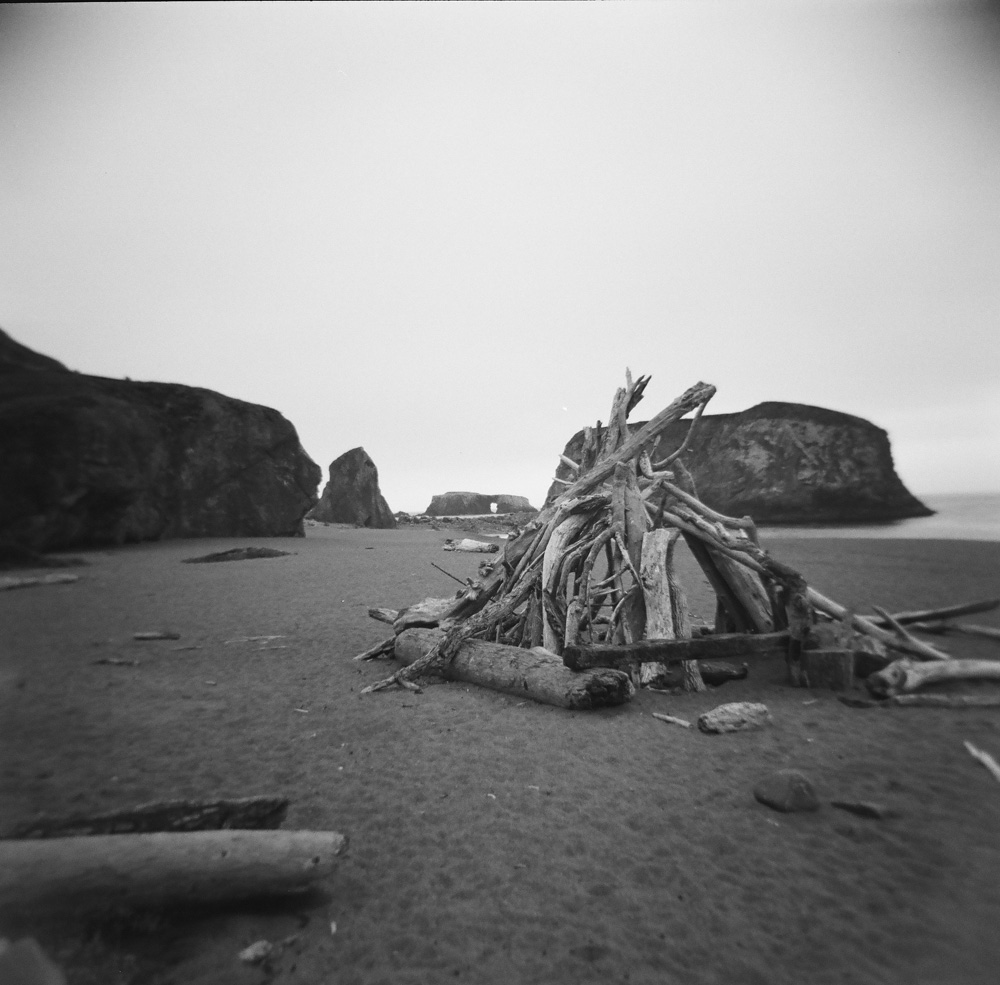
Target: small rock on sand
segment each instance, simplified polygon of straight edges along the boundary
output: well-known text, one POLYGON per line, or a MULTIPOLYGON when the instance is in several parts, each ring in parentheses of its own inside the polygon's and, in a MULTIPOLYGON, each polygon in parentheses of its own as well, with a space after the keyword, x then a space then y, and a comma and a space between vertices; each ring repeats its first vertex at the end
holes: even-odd
POLYGON ((771 721, 771 716, 765 704, 746 702, 735 702, 721 705, 701 715, 698 720, 698 726, 701 731, 714 734, 761 728, 771 721))
POLYGON ((238 956, 240 961, 247 964, 258 964, 270 957, 274 949, 274 945, 266 939, 255 942, 240 952, 238 956))
POLYGON ((796 770, 784 769, 771 774, 758 782, 753 791, 755 798, 760 802, 781 812, 798 812, 818 810, 820 805, 813 785, 805 775, 796 770))

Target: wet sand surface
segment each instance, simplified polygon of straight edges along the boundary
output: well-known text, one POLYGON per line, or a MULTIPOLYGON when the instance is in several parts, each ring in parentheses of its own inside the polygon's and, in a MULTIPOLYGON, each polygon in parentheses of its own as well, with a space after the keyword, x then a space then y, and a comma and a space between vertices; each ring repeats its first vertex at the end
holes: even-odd
MULTIPOLYGON (((178 541, 85 552, 78 583, 0 592, 0 830, 40 814, 100 813, 154 800, 282 794, 293 801, 284 828, 342 831, 350 845, 318 897, 124 921, 95 932, 66 924, 8 921, 7 933, 33 933, 75 983, 386 983, 842 983, 993 983, 1000 960, 1000 784, 963 749, 965 739, 1000 758, 1000 709, 855 709, 826 692, 786 687, 781 660, 752 664, 749 678, 699 695, 638 694, 629 706, 596 712, 570 712, 459 684, 360 695, 395 665, 351 659, 389 633, 366 615, 368 606, 399 607, 458 588, 429 563, 472 578, 482 556, 442 552, 443 538, 465 536, 461 528, 378 530, 309 526, 306 538, 178 541), (657 721, 654 710, 689 719, 725 701, 766 702, 774 723, 762 731, 710 736, 657 721), (754 801, 751 788, 765 774, 789 766, 812 778, 824 806, 814 814, 781 815, 754 801), (287 557, 188 566, 181 560, 242 545, 283 549, 287 557), (267 966, 246 966, 236 953, 258 939, 298 938, 267 966), (894 813, 884 820, 865 820, 830 806, 837 799, 878 801, 894 813), (138 643, 135 631, 174 630, 180 639, 138 643), (137 660, 137 665, 97 664, 103 658, 137 660)), ((770 538, 764 545, 830 597, 860 611, 920 608, 1000 595, 1000 542, 770 538)), ((688 557, 680 572, 695 611, 710 622, 715 599, 688 557)), ((990 641, 950 637, 944 643, 955 656, 1000 656, 990 641)), ((1000 627, 996 612, 968 620, 1000 627)))

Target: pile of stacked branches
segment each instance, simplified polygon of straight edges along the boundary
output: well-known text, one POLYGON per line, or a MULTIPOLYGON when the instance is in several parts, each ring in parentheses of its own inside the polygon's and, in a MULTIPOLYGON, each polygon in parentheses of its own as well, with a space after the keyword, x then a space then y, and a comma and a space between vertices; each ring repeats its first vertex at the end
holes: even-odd
POLYGON ((752 518, 729 518, 702 504, 681 458, 696 436, 698 421, 716 388, 698 382, 634 433, 628 428, 627 417, 642 398, 650 377, 633 378, 626 370, 626 386, 616 392, 607 425, 587 429, 579 463, 561 456, 576 477, 536 518, 508 540, 498 559, 480 567, 480 577, 451 599, 428 599, 402 610, 370 609, 370 615, 393 624, 394 634, 356 659, 392 654, 406 666, 364 690, 370 692, 397 685, 416 689, 423 677, 457 678, 566 707, 595 707, 629 700, 636 685, 659 680, 666 664, 681 664, 685 689, 704 689, 697 659, 785 653, 792 677, 817 615, 842 622, 883 651, 888 647, 923 660, 946 660, 948 655, 917 639, 897 625, 885 628, 848 610, 810 587, 799 573, 761 550, 752 518), (717 595, 716 626, 705 635, 692 632, 685 597, 674 571, 674 548, 683 537, 717 595), (690 414, 692 420, 683 443, 662 461, 652 462, 648 453, 668 425, 690 414))

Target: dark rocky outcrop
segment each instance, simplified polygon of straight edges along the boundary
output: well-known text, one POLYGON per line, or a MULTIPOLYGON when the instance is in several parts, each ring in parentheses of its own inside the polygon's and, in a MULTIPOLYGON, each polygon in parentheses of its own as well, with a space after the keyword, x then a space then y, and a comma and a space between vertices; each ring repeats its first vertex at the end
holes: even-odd
POLYGON ((498 514, 537 512, 525 497, 504 494, 490 495, 468 492, 448 492, 432 496, 432 502, 425 512, 429 516, 461 516, 485 514, 491 514, 491 504, 496 503, 498 514))
MULTIPOLYGON (((822 524, 883 522, 933 514, 905 488, 895 471, 887 432, 860 417, 811 406, 767 401, 741 413, 703 416, 684 461, 696 481, 699 498, 711 507, 731 516, 751 515, 759 524, 822 524)), ((690 423, 685 420, 670 426, 661 437, 652 456, 655 462, 681 445, 690 423)), ((564 454, 577 461, 584 437, 581 430, 570 440, 564 454)), ((567 467, 560 463, 556 473, 559 478, 571 478, 567 467)), ((548 499, 554 498, 564 487, 553 482, 548 499)))
POLYGON ((0 541, 42 550, 181 537, 220 536, 302 536, 304 515, 315 501, 321 471, 301 447, 294 427, 276 410, 230 398, 208 390, 175 384, 131 382, 70 372, 58 362, 33 352, 0 332, 0 541))
POLYGON ((362 527, 391 529, 396 527, 396 520, 379 489, 377 467, 362 447, 357 447, 343 454, 329 465, 329 480, 317 504, 308 514, 310 519, 326 522, 351 523, 362 527))

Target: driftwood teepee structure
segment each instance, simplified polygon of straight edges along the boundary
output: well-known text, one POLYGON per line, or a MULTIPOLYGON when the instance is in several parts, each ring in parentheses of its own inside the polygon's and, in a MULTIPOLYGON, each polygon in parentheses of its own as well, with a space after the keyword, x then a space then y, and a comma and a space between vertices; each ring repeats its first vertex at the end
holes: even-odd
POLYGON ((413 687, 422 676, 456 677, 556 704, 587 708, 627 700, 635 684, 655 679, 664 663, 682 663, 686 688, 702 689, 697 658, 785 652, 792 675, 818 611, 887 646, 924 659, 947 659, 947 655, 895 627, 885 629, 848 611, 808 586, 801 575, 760 549, 752 519, 725 517, 701 503, 680 457, 696 435, 698 420, 716 388, 698 382, 638 430, 630 431, 626 418, 642 397, 649 378, 627 375, 626 386, 615 393, 608 425, 587 429, 580 462, 563 459, 577 477, 529 525, 508 540, 501 555, 453 599, 429 599, 401 611, 371 609, 370 615, 393 623, 394 634, 357 659, 392 653, 408 665, 365 691, 397 685, 413 687), (673 550, 682 536, 716 592, 718 605, 714 632, 692 638, 683 592, 673 573, 673 550), (652 462, 648 453, 666 426, 691 413, 691 425, 681 446, 662 461, 652 462))

